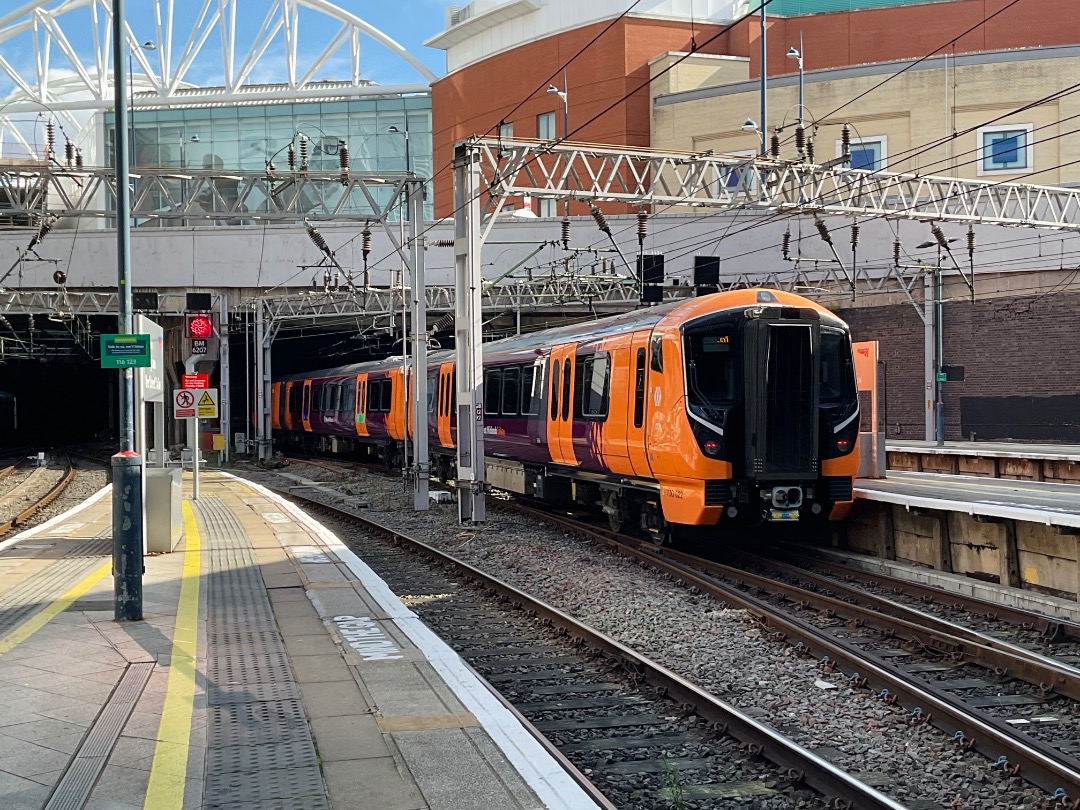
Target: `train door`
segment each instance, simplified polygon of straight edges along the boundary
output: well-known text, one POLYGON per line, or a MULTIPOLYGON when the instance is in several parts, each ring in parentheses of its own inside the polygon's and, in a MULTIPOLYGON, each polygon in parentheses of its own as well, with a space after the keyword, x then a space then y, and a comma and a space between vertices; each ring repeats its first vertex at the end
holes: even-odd
POLYGON ((647 388, 649 332, 636 332, 632 337, 630 356, 630 382, 627 393, 626 445, 630 461, 635 475, 651 477, 652 473, 647 456, 646 427, 648 415, 648 405, 647 388))
POLYGON ((453 434, 451 426, 456 393, 454 389, 455 383, 454 367, 452 363, 445 363, 440 366, 439 387, 439 393, 437 409, 437 427, 440 446, 449 448, 454 446, 453 434))
POLYGON ((356 433, 360 436, 369 436, 366 416, 367 410, 367 373, 361 373, 356 375, 356 394, 354 406, 354 420, 356 433))
POLYGON ((573 427, 574 364, 575 344, 552 348, 549 363, 549 394, 546 412, 547 428, 547 443, 552 460, 556 463, 576 466, 577 462, 574 452, 572 431, 573 427))
POLYGON ((390 371, 387 376, 390 383, 391 397, 386 415, 386 429, 389 437, 401 442, 404 436, 403 428, 404 424, 404 405, 402 381, 404 372, 398 368, 390 371))
POLYGON ((301 420, 304 431, 311 432, 311 413, 312 385, 311 380, 304 380, 303 385, 303 394, 301 414, 301 420))
POLYGON ((279 406, 283 400, 282 393, 283 383, 274 383, 271 387, 271 426, 273 430, 278 431, 282 429, 279 406))

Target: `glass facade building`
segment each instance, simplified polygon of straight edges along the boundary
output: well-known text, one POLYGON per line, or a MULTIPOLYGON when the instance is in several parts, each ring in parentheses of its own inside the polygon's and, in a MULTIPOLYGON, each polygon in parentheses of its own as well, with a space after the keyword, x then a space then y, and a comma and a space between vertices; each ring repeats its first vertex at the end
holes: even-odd
MULTIPOLYGON (((241 104, 193 108, 136 109, 133 114, 133 169, 137 175, 138 166, 184 169, 241 170, 263 170, 270 159, 281 173, 288 169, 287 149, 291 141, 297 149, 301 135, 307 140, 309 166, 315 171, 336 171, 339 166, 339 141, 347 143, 353 172, 394 172, 411 170, 428 179, 433 172, 431 102, 430 94, 393 95, 344 100, 241 104)), ((104 122, 105 158, 111 164, 113 156, 114 115, 107 113, 104 122)), ((392 189, 375 186, 374 195, 389 198, 392 189)), ((434 218, 430 193, 425 210, 427 219, 434 218)))

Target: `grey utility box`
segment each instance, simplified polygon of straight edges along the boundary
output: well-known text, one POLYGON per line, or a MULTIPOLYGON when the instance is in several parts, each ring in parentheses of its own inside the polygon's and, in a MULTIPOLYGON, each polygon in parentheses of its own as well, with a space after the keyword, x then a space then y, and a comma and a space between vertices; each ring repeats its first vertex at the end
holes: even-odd
POLYGON ((175 468, 145 468, 145 512, 147 552, 172 552, 183 536, 183 524, 181 508, 182 496, 182 470, 175 468))

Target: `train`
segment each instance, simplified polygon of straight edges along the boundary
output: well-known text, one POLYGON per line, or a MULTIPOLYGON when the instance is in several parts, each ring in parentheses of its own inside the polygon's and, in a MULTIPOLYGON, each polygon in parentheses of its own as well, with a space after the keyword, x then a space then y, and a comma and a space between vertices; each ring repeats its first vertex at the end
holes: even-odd
MULTIPOLYGON (((485 478, 490 486, 553 504, 589 508, 605 515, 612 529, 637 533, 662 544, 685 532, 710 532, 719 527, 790 523, 825 525, 843 518, 850 507, 858 464, 859 401, 849 328, 841 319, 809 299, 784 291, 758 288, 720 292, 581 323, 514 336, 482 345, 485 478)), ((406 374, 401 357, 283 376, 273 381, 271 391, 272 427, 277 441, 284 449, 372 456, 399 467, 411 413, 407 413, 406 374)), ((455 353, 445 350, 428 354, 427 425, 432 473, 447 482, 455 477, 457 411, 455 353)))

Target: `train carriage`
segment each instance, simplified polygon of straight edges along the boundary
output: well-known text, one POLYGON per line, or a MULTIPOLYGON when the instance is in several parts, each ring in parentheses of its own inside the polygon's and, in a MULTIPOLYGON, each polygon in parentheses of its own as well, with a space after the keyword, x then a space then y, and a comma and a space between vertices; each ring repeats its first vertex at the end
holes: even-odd
MULTIPOLYGON (((483 345, 486 478, 490 485, 554 503, 579 503, 604 511, 615 528, 640 531, 663 541, 678 527, 837 519, 847 513, 857 466, 858 403, 849 331, 841 320, 808 299, 780 291, 759 289, 720 293, 585 323, 513 337, 483 345)), ((341 453, 366 450, 398 465, 406 427, 404 377, 399 359, 296 375, 275 382, 275 425, 290 445, 341 453), (296 413, 298 385, 304 392, 296 413)), ((427 419, 432 468, 442 478, 453 477, 456 422, 456 377, 452 351, 429 356, 427 419)))

